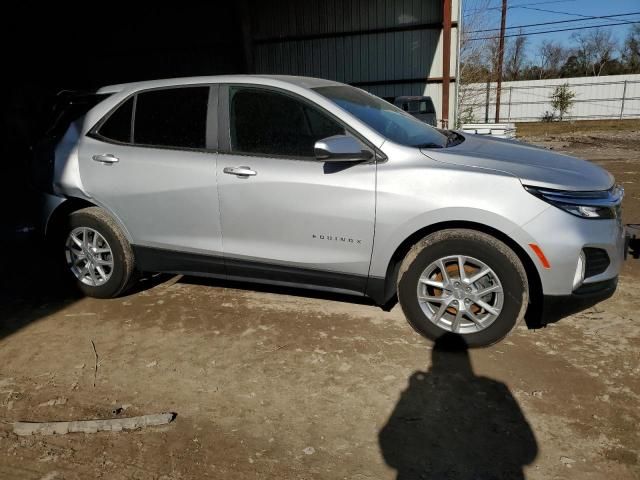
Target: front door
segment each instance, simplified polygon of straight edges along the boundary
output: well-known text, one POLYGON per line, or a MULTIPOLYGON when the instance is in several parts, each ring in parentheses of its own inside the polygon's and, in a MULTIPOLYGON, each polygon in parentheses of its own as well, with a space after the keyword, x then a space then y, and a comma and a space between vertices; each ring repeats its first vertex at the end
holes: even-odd
POLYGON ((338 134, 345 134, 345 127, 336 119, 308 101, 283 91, 253 86, 231 86, 226 89, 221 88, 221 133, 217 172, 226 272, 231 277, 240 276, 269 281, 322 286, 330 289, 364 292, 371 256, 374 231, 376 161, 357 163, 334 163, 315 160, 313 146, 317 140, 338 134))

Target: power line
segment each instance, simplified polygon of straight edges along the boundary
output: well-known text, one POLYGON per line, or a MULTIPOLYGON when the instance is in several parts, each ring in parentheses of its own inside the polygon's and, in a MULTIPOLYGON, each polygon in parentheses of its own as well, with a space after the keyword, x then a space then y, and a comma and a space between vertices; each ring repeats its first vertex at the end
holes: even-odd
MULTIPOLYGON (((555 29, 543 31, 527 32, 519 33, 515 34, 505 35, 505 38, 510 37, 529 36, 534 35, 551 33, 569 31, 580 30, 584 29, 605 27, 614 26, 634 24, 640 24, 640 21, 636 22, 613 23, 605 24, 588 26, 584 26, 569 28, 559 29, 555 29)), ((480 37, 467 39, 467 41, 473 41, 494 39, 500 36, 494 36, 480 37)))
MULTIPOLYGON (((518 4, 517 5, 509 6, 508 9, 517 8, 523 8, 529 5, 535 5, 552 4, 559 3, 574 2, 578 0, 549 0, 547 1, 518 4)), ((475 8, 477 9, 466 10, 463 16, 469 16, 474 12, 492 10, 499 10, 503 7, 498 6, 497 7, 475 8)))
MULTIPOLYGON (((588 15, 579 14, 579 13, 566 12, 544 9, 524 6, 520 8, 550 13, 580 17, 584 19, 596 18, 597 17, 592 17, 588 15)), ((600 18, 616 17, 621 16, 625 16, 622 14, 618 15, 604 16, 600 18)), ((621 20, 626 23, 633 23, 629 22, 621 20)))
MULTIPOLYGON (((611 15, 601 16, 584 16, 585 18, 574 19, 545 22, 530 24, 526 24, 506 27, 506 29, 515 29, 538 26, 542 26, 546 25, 566 23, 579 22, 590 20, 603 19, 626 16, 636 15, 640 14, 640 10, 639 12, 627 13, 611 15)), ((476 33, 501 30, 499 26, 498 28, 484 29, 478 30, 468 31, 465 33, 476 33)))

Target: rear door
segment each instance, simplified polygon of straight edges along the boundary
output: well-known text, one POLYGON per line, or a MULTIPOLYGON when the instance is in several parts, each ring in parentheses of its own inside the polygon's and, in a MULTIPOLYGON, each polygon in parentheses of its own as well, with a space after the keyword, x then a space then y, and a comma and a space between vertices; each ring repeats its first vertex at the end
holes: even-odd
POLYGON ((315 158, 313 146, 318 139, 349 132, 339 120, 309 101, 285 91, 264 87, 240 85, 220 88, 220 153, 218 159, 218 183, 224 242, 225 263, 228 275, 317 286, 359 292, 364 291, 371 257, 374 230, 376 161, 357 163, 335 163, 320 161, 315 158))
MULTIPOLYGON (((85 137, 80 150, 80 167, 84 188, 96 201, 116 216, 128 231, 136 247, 173 252, 190 252, 221 256, 222 243, 216 182, 217 117, 217 86, 198 85, 147 90, 130 97, 115 109, 85 137)), ((172 269, 160 264, 157 269, 172 269)), ((222 272, 222 260, 218 263, 222 272)))

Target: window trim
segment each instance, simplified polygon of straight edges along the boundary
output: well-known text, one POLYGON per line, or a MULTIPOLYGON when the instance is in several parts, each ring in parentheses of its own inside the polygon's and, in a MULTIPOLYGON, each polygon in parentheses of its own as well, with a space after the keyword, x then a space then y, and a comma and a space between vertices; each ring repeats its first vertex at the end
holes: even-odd
POLYGON ((373 155, 370 160, 360 163, 371 163, 377 160, 383 160, 387 157, 368 140, 356 130, 334 114, 315 102, 301 95, 282 88, 267 85, 248 83, 237 83, 220 83, 218 108, 219 114, 218 139, 219 153, 254 158, 267 158, 302 161, 325 162, 313 156, 300 156, 244 152, 234 152, 231 148, 230 109, 230 91, 232 87, 238 87, 256 90, 266 90, 281 94, 292 98, 319 111, 343 127, 347 133, 355 138, 371 151, 373 155))
POLYGON ((210 120, 217 115, 212 112, 218 112, 218 108, 220 84, 215 84, 203 83, 199 84, 176 85, 148 88, 133 92, 114 106, 87 132, 86 136, 93 138, 106 143, 122 146, 180 151, 208 153, 218 153, 219 135, 214 135, 217 129, 217 121, 211 125, 210 120), (185 147, 161 145, 134 143, 136 108, 137 110, 137 96, 140 94, 153 91, 168 90, 187 88, 204 88, 209 88, 208 94, 205 129, 205 147, 185 147), (133 97, 133 105, 131 119, 129 142, 123 142, 103 136, 99 132, 99 130, 119 108, 131 99, 133 97))

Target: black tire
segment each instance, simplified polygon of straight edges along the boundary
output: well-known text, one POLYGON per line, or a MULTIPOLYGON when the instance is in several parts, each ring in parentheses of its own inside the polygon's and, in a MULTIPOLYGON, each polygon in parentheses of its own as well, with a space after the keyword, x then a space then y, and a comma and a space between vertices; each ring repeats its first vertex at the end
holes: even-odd
POLYGON ((98 207, 89 207, 71 213, 60 231, 57 244, 68 276, 86 296, 98 298, 115 298, 126 290, 134 278, 135 262, 132 248, 121 229, 111 216, 98 207), (100 233, 108 243, 112 253, 113 265, 110 276, 106 282, 97 286, 88 285, 80 281, 72 272, 67 262, 65 244, 69 234, 78 227, 88 227, 100 233))
POLYGON ((415 245, 409 251, 399 269, 397 288, 399 302, 409 323, 417 332, 431 340, 437 340, 445 335, 449 338, 454 334, 431 322, 420 306, 417 293, 419 277, 432 262, 450 255, 463 255, 472 257, 483 262, 493 270, 500 280, 503 290, 503 305, 499 315, 489 326, 480 331, 455 335, 469 347, 477 347, 488 346, 497 342, 503 338, 524 318, 529 300, 529 288, 525 269, 517 255, 506 245, 494 237, 478 231, 463 229, 449 229, 430 234, 415 245))

